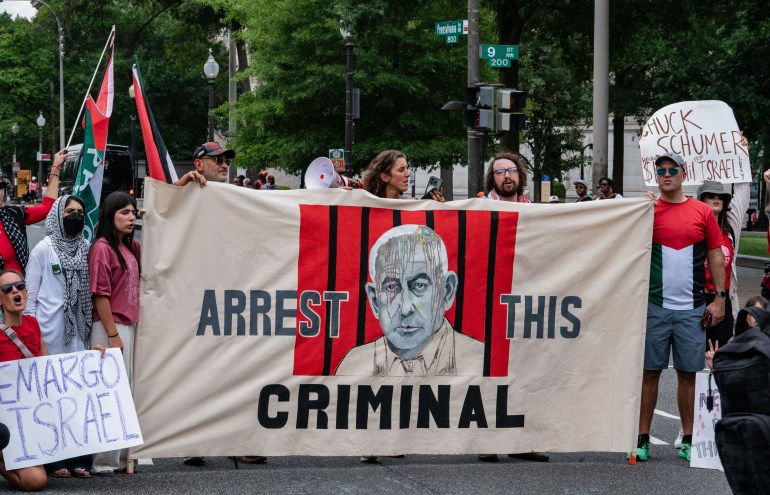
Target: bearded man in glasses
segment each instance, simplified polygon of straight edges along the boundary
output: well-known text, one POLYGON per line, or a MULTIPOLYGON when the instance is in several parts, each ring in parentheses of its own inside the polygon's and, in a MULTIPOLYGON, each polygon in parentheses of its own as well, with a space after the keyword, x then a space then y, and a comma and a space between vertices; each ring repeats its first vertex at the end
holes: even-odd
POLYGON ((526 170, 523 161, 519 155, 508 151, 501 151, 492 158, 487 171, 485 179, 485 191, 487 199, 524 203, 532 203, 524 192, 527 184, 526 170))
POLYGON ((721 232, 711 208, 704 203, 685 196, 681 187, 686 176, 685 160, 680 154, 666 153, 655 159, 656 177, 660 193, 654 211, 653 237, 646 334, 637 459, 643 461, 649 459, 650 429, 658 394, 658 385, 662 370, 668 367, 671 350, 677 375, 677 400, 682 425, 683 437, 679 456, 689 461, 692 439, 696 372, 704 369, 706 344, 706 326, 718 324, 724 316, 726 298, 724 261, 721 246, 721 232), (706 306, 704 292, 706 259, 715 290, 714 302, 706 306))
POLYGON ((195 170, 187 173, 173 183, 174 185, 183 186, 193 182, 198 182, 202 188, 209 181, 225 183, 227 180, 227 175, 230 162, 235 156, 235 151, 227 148, 223 148, 218 144, 214 142, 207 142, 197 147, 193 155, 195 170))

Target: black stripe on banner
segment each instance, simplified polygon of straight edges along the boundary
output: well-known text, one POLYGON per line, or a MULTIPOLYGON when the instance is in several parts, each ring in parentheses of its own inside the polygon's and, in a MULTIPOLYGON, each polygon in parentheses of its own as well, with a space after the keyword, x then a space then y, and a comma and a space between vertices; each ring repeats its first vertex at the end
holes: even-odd
POLYGON ((426 226, 433 230, 435 230, 434 223, 434 211, 432 210, 427 210, 426 213, 426 226))
POLYGON ((490 221, 488 268, 486 280, 487 285, 485 307, 485 339, 483 376, 490 376, 491 362, 492 338, 492 325, 494 286, 494 280, 496 251, 496 247, 498 231, 498 221, 499 213, 496 211, 492 211, 490 221))
POLYGON ((399 210, 392 210, 393 214, 393 227, 396 227, 401 225, 402 224, 401 215, 401 211, 399 210))
POLYGON ((356 346, 364 345, 366 325, 366 307, 368 303, 366 289, 368 266, 368 257, 369 221, 370 207, 363 207, 361 214, 361 222, 359 276, 359 301, 357 310, 357 323, 356 346))
POLYGON ((455 317, 454 326, 455 330, 462 332, 463 321, 464 293, 465 270, 466 256, 466 210, 458 210, 458 268, 457 272, 458 280, 458 284, 456 296, 455 317))
MULTIPOLYGON (((336 245, 338 225, 338 206, 329 206, 329 219, 328 258, 327 291, 334 291, 336 283, 336 245)), ((325 376, 330 376, 330 370, 332 350, 332 339, 330 333, 331 311, 331 302, 327 302, 326 307, 326 314, 324 336, 324 355, 323 370, 322 374, 325 376)))

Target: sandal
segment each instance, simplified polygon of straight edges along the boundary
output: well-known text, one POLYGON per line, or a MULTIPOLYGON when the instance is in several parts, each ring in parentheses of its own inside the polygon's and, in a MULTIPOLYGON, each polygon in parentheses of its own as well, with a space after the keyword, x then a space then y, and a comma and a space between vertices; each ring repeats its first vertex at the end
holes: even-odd
POLYGON ((85 468, 79 467, 75 468, 72 472, 72 476, 75 478, 89 478, 91 477, 91 473, 87 470, 85 468))
POLYGON ((69 478, 71 475, 69 471, 65 468, 62 468, 51 473, 47 476, 54 478, 69 478))

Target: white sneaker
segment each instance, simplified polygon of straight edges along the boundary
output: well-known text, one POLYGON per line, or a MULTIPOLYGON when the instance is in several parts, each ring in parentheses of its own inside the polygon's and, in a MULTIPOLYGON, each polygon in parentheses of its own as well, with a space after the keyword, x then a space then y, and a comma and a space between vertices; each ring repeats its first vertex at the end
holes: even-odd
POLYGON ((680 429, 677 437, 674 443, 674 447, 677 449, 680 449, 681 447, 683 436, 683 431, 680 429))

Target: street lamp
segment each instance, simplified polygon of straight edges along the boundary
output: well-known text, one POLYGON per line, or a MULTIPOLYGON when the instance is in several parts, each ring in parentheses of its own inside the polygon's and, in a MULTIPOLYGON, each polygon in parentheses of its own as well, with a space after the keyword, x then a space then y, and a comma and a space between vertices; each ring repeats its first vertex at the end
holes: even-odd
POLYGON ((37 200, 37 196, 41 190, 42 178, 42 170, 43 136, 43 131, 46 121, 41 111, 39 115, 36 122, 39 128, 39 140, 38 163, 38 182, 37 184, 36 195, 34 199, 35 203, 37 200))
POLYGON ((583 147, 581 154, 580 175, 580 179, 584 179, 584 166, 585 150, 589 148, 593 150, 593 145, 594 144, 590 143, 583 147))
POLYGON ((136 199, 138 194, 138 175, 137 164, 135 156, 136 124, 137 117, 135 103, 135 98, 136 98, 134 85, 133 84, 129 87, 128 92, 131 100, 130 109, 131 128, 130 149, 130 156, 133 172, 133 179, 132 183, 134 200, 136 199))
POLYGON ((345 28, 343 20, 340 25, 340 33, 345 41, 346 51, 346 101, 345 124, 344 164, 344 171, 347 175, 352 173, 352 169, 351 165, 353 157, 353 92, 354 56, 353 52, 354 44, 354 34, 345 28))
POLYGON ((209 111, 208 120, 208 141, 214 141, 214 130, 213 111, 215 107, 215 80, 219 71, 219 65, 213 57, 211 48, 209 48, 209 56, 204 66, 204 74, 208 80, 209 88, 209 102, 208 107, 209 111))
POLYGON ((64 108, 64 96, 63 61, 65 53, 64 36, 63 28, 58 17, 52 7, 42 0, 31 0, 31 6, 37 9, 40 4, 48 8, 54 17, 57 27, 59 54, 59 119, 60 149, 65 148, 65 131, 64 108))

